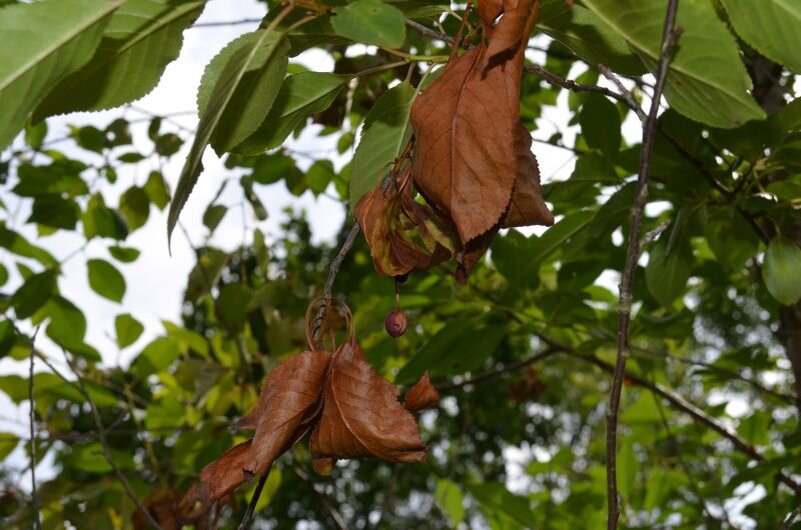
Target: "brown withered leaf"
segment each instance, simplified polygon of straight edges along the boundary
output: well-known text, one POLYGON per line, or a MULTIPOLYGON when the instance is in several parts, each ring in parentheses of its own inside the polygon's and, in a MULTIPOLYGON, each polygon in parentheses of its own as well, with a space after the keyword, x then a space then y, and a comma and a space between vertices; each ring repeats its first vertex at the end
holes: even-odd
POLYGON ((484 233, 499 223, 508 206, 517 175, 517 162, 512 141, 519 118, 519 75, 517 92, 507 84, 516 82, 500 66, 483 73, 479 66, 482 48, 471 49, 447 65, 441 76, 416 98, 411 110, 411 118, 416 142, 412 160, 412 172, 415 186, 439 215, 452 220, 460 240, 464 244, 484 233))
POLYGON ((440 217, 451 220, 464 247, 460 253, 461 271, 468 271, 477 260, 484 243, 467 248, 468 243, 482 235, 505 226, 552 223, 552 217, 540 195, 539 174, 535 157, 530 151, 531 139, 520 120, 519 101, 525 43, 539 9, 539 0, 490 0, 479 3, 478 12, 482 22, 486 44, 472 49, 448 64, 443 74, 415 99, 411 113, 416 142, 412 158, 412 173, 415 186, 440 217))
POLYGON ((292 357, 275 368, 269 375, 263 387, 257 406, 259 419, 256 425, 256 431, 244 467, 245 471, 254 474, 261 474, 267 470, 275 459, 299 439, 305 433, 309 424, 319 412, 319 403, 322 385, 331 359, 331 354, 324 351, 307 351, 292 357))
POLYGON ((404 407, 409 411, 414 412, 435 407, 440 402, 440 396, 438 392, 431 383, 428 372, 425 372, 417 383, 407 390, 404 397, 404 407))
MULTIPOLYGON (((179 530, 184 526, 178 515, 178 505, 182 496, 179 492, 161 489, 156 491, 144 500, 142 506, 160 526, 164 530, 179 530)), ((132 525, 135 530, 148 530, 151 524, 147 517, 142 511, 137 509, 132 516, 132 525)))
POLYGON ((247 462, 252 440, 248 440, 235 446, 207 465, 201 470, 200 482, 188 492, 181 503, 191 507, 196 501, 201 501, 206 507, 222 498, 249 479, 244 470, 247 462))
POLYGON ((426 451, 420 437, 415 419, 398 401, 398 389, 374 371, 355 342, 344 345, 332 362, 325 384, 322 413, 311 435, 310 448, 315 459, 326 458, 352 458, 371 456, 393 462, 423 462, 426 457, 426 451))

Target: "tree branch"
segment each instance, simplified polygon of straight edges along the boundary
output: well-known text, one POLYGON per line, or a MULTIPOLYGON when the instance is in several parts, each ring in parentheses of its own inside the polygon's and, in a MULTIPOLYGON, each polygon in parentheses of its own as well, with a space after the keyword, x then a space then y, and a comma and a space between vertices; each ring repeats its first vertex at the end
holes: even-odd
POLYGON ((90 407, 95 423, 98 432, 98 436, 104 457, 118 478, 126 494, 136 507, 140 511, 144 514, 152 526, 158 530, 162 530, 160 526, 153 516, 142 504, 138 497, 133 491, 127 478, 117 465, 110 450, 106 436, 106 432, 99 412, 89 393, 81 375, 66 351, 62 349, 65 358, 68 365, 75 376, 78 384, 78 390, 86 400, 90 407))
POLYGON ((308 484, 318 497, 336 526, 340 530, 347 530, 347 525, 343 517, 332 503, 324 492, 318 490, 307 473, 296 465, 294 465, 293 470, 300 479, 308 484))
POLYGON ((506 365, 494 370, 487 371, 458 383, 452 383, 435 385, 436 389, 441 392, 446 392, 463 388, 468 385, 478 384, 510 372, 516 371, 522 368, 540 361, 562 351, 560 348, 550 347, 543 351, 521 360, 506 365))
POLYGON ((623 103, 632 110, 639 115, 642 111, 632 97, 628 97, 602 86, 577 83, 575 81, 563 78, 546 70, 538 65, 526 65, 525 71, 532 73, 541 77, 547 82, 553 85, 576 92, 584 92, 597 93, 623 103))
POLYGON ((41 520, 39 510, 39 506, 35 471, 36 465, 36 446, 35 423, 34 396, 33 398, 34 383, 35 340, 39 330, 38 325, 31 338, 31 348, 29 366, 28 395, 30 407, 29 412, 30 438, 30 457, 32 497, 32 506, 34 514, 34 526, 36 530, 42 530, 41 520))
POLYGON ((642 151, 634 206, 633 204, 626 259, 620 285, 617 354, 613 377, 610 402, 607 412, 606 456, 608 509, 607 530, 617 530, 620 510, 618 495, 616 459, 617 453, 617 431, 618 415, 629 345, 629 327, 631 315, 632 289, 637 263, 640 257, 641 245, 640 240, 645 206, 647 202, 649 173, 655 140, 658 114, 669 66, 678 36, 675 27, 678 0, 669 0, 665 17, 659 61, 656 76, 656 84, 647 120, 643 127, 642 151))

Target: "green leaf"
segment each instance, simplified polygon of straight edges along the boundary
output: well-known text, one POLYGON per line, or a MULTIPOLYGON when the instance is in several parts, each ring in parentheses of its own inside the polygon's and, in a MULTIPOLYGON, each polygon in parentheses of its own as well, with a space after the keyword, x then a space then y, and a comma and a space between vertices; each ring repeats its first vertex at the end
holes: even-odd
POLYGON ((618 153, 621 143, 621 118, 616 106, 604 97, 597 94, 589 94, 581 110, 579 117, 579 122, 581 126, 581 132, 588 146, 602 151, 607 157, 612 158, 618 153))
POLYGON ((91 259, 87 263, 89 282, 91 288, 100 295, 112 301, 121 302, 124 296, 126 289, 126 285, 125 280, 121 273, 110 263, 104 260, 98 259, 91 259))
POLYGON ((801 58, 797 52, 801 47, 801 4, 795 0, 762 0, 757 7, 752 0, 720 0, 724 7, 735 30, 741 38, 763 55, 801 75, 801 58))
POLYGON ((111 238, 117 240, 124 240, 128 234, 128 228, 120 213, 107 207, 101 194, 95 194, 90 198, 82 218, 85 236, 87 240, 97 236, 111 238))
MULTIPOLYGON (((766 115, 750 95, 751 81, 742 63, 736 41, 718 17, 712 4, 707 0, 684 0, 679 5, 677 24, 683 30, 674 56, 671 62, 665 93, 668 101, 677 111, 694 120, 721 128, 732 128, 754 119, 763 119, 766 115)), ((663 0, 584 0, 584 5, 592 11, 614 31, 627 40, 647 66, 653 70, 659 58, 666 5, 663 0)))
POLYGON ((139 257, 140 253, 139 249, 116 246, 113 246, 108 249, 112 257, 121 262, 126 263, 130 263, 135 261, 139 257))
POLYGON ((46 330, 46 334, 56 343, 68 349, 75 348, 81 349, 83 345, 83 341, 86 333, 87 323, 85 316, 78 307, 68 300, 60 296, 54 296, 47 306, 47 313, 50 318, 50 322, 46 330))
POLYGON ((756 255, 759 249, 759 239, 752 228, 743 217, 733 208, 726 208, 719 211, 713 211, 707 225, 706 239, 717 260, 727 272, 732 273, 739 271, 744 267, 748 259, 756 255))
POLYGON ((219 155, 232 149, 257 130, 267 115, 278 93, 286 72, 288 60, 289 44, 282 34, 259 30, 240 37, 227 45, 207 66, 202 77, 198 97, 198 109, 201 116, 205 115, 214 93, 226 88, 219 85, 221 80, 225 83, 228 76, 232 75, 231 64, 237 65, 237 61, 243 61, 244 70, 211 137, 211 145, 219 155))
POLYGON ((212 248, 199 257, 196 264, 189 275, 187 286, 184 296, 184 300, 195 304, 215 286, 220 276, 230 260, 231 255, 220 250, 212 248))
POLYGON ((356 205, 363 195, 373 189, 389 171, 392 163, 402 152, 408 142, 412 132, 409 117, 412 102, 415 96, 415 90, 409 83, 403 82, 384 93, 370 110, 365 118, 360 141, 355 152, 351 166, 350 199, 351 212, 355 210, 356 205))
MULTIPOLYGON (((674 300, 683 292, 692 269, 693 261, 693 254, 685 230, 680 227, 674 227, 674 231, 679 230, 678 237, 675 244, 669 246, 669 239, 663 236, 650 250, 649 259, 645 272, 645 277, 648 290, 657 302, 666 307, 671 305, 674 300)), ((674 239, 672 233, 670 239, 674 239)))
POLYGON ((340 35, 355 41, 387 48, 398 48, 403 44, 405 37, 405 25, 403 12, 378 0, 357 0, 345 6, 335 8, 332 23, 334 30, 340 35))
POLYGON ((642 75, 645 71, 643 66, 631 52, 625 40, 617 33, 612 30, 591 11, 577 4, 568 6, 564 0, 544 0, 537 27, 545 33, 568 48, 579 57, 592 65, 603 64, 624 75, 642 75))
POLYGON ((30 243, 22 236, 16 232, 5 227, 4 222, 0 221, 0 247, 5 249, 19 256, 34 259, 43 265, 49 267, 57 266, 58 262, 53 255, 41 248, 30 243))
POLYGON ((274 97, 275 79, 279 71, 285 71, 288 45, 280 35, 264 30, 259 30, 235 40, 228 59, 218 75, 208 72, 203 75, 207 83, 213 83, 213 88, 205 99, 199 94, 199 107, 202 111, 194 141, 181 174, 168 214, 167 233, 169 241, 179 215, 203 169, 201 159, 207 145, 213 142, 217 151, 230 149, 258 128, 270 108, 274 97), (245 92, 257 87, 266 88, 267 94, 252 94, 252 98, 245 92), (242 114, 245 107, 251 111, 252 115, 242 114), (262 70, 270 72, 262 76, 262 70), (267 107, 259 107, 259 102, 267 107))
POLYGON ((504 338, 508 335, 507 325, 497 324, 481 325, 472 320, 458 319, 448 323, 426 343, 414 357, 401 369, 396 378, 397 384, 409 384, 415 382, 426 370, 433 376, 459 374, 480 368, 495 351, 504 338))
POLYGON ((144 326, 137 320, 129 314, 120 314, 115 319, 115 326, 116 338, 118 346, 123 349, 133 344, 141 335, 144 330, 144 326))
POLYGON ((26 319, 32 315, 48 301, 56 289, 56 282, 57 276, 55 270, 48 270, 41 273, 29 277, 24 283, 12 296, 10 302, 18 319, 26 319))
POLYGON ((447 479, 438 479, 434 497, 437 504, 443 512, 450 518, 453 529, 458 527, 465 517, 465 511, 463 505, 463 495, 461 490, 457 484, 447 479))
POLYGON ((220 322, 232 336, 237 334, 244 328, 247 312, 247 307, 252 297, 252 292, 246 285, 239 283, 226 284, 222 289, 215 303, 215 312, 220 322))
POLYGON ((287 137, 313 113, 321 112, 329 107, 351 77, 321 72, 303 72, 286 77, 283 83, 269 113, 258 130, 235 148, 234 153, 246 155, 258 155, 269 149, 280 146, 287 137))
POLYGON ((152 171, 149 176, 143 189, 147 195, 150 201, 154 204, 161 210, 169 203, 170 195, 167 185, 161 172, 156 171, 152 171))
POLYGON ((140 377, 145 377, 151 374, 156 373, 167 368, 180 354, 180 350, 176 342, 164 337, 159 337, 145 346, 141 353, 136 358, 131 367, 131 371, 140 377))
POLYGON ((791 240, 782 236, 778 236, 771 240, 766 251, 763 271, 765 284, 771 295, 782 304, 791 305, 801 300, 801 248, 791 240))
POLYGON ((504 485, 492 482, 466 484, 467 491, 481 504, 484 514, 491 520, 497 514, 503 514, 509 517, 524 528, 531 528, 535 519, 528 502, 526 498, 514 495, 508 491, 504 485))
POLYGON ((13 434, 4 432, 0 432, 0 460, 4 461, 7 456, 12 453, 18 444, 19 440, 18 436, 13 434))
POLYGON ((182 33, 199 15, 205 4, 205 0, 128 0, 112 15, 102 35, 102 39, 90 61, 81 68, 60 81, 34 112, 35 119, 40 120, 47 116, 77 111, 98 110, 113 108, 143 97, 157 85, 167 64, 177 58, 182 44, 182 33))
POLYGON ((565 217, 545 231, 542 236, 536 239, 532 236, 530 240, 535 250, 530 255, 531 262, 540 263, 546 259, 587 226, 593 219, 597 212, 590 210, 583 210, 571 214, 565 217))
POLYGON ((55 194, 44 194, 35 198, 33 205, 31 214, 27 220, 28 223, 35 223, 49 227, 70 230, 74 229, 80 216, 80 209, 74 200, 64 198, 55 194))
POLYGON ((146 223, 149 216, 149 198, 144 189, 136 186, 131 186, 120 198, 118 209, 124 217, 130 231, 134 231, 142 226, 146 223))
POLYGON ((228 210, 227 206, 221 205, 209 205, 203 215, 203 223, 209 230, 210 234, 214 232, 219 224, 221 222, 228 210))
POLYGON ((0 49, 0 108, 4 109, 0 114, 0 150, 4 149, 24 125, 30 113, 43 97, 66 75, 78 69, 89 61, 100 41, 102 33, 115 9, 121 5, 122 0, 44 0, 30 4, 11 5, 0 9, 0 33, 3 37, 3 45, 0 49))

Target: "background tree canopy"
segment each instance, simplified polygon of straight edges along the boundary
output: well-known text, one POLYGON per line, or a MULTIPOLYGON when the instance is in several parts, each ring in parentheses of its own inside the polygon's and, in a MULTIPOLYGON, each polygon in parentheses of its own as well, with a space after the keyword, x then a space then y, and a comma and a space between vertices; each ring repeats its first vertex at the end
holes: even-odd
MULTIPOLYGON (((801 528, 801 99, 801 3, 786 0, 541 0, 525 54, 519 110, 524 128, 534 133, 533 153, 567 150, 575 167, 566 180, 543 178, 542 193, 557 221, 545 230, 501 230, 462 285, 450 260, 414 271, 402 283, 376 273, 370 249, 360 234, 337 270, 332 293, 351 307, 360 345, 375 371, 405 389, 427 371, 443 398, 437 407, 418 416, 428 462, 404 465, 373 459, 339 460, 329 476, 315 475, 307 443, 297 443, 275 462, 259 496, 255 479, 192 519, 195 528, 235 528, 255 498, 255 528, 801 528), (396 291, 409 324, 405 335, 392 339, 384 329, 384 317, 396 307, 396 291), (616 462, 609 472, 607 428, 616 425, 616 462), (609 397, 617 384, 623 387, 617 420, 609 397), (609 517, 613 490, 620 499, 620 518, 609 517)), ((263 380, 278 364, 307 348, 304 317, 309 302, 323 292, 330 265, 354 229, 353 208, 403 160, 411 136, 410 109, 454 57, 484 49, 489 34, 511 24, 521 2, 482 0, 472 6, 401 0, 264 2, 261 26, 228 43, 209 63, 197 92, 198 127, 189 131, 168 115, 122 113, 109 123, 48 130, 53 115, 130 107, 155 87, 206 4, 205 0, 0 0, 0 217, 1 391, 30 414, 30 435, 0 432, 0 457, 25 450, 28 462, 52 461, 56 477, 36 482, 28 469, 4 465, 0 474, 0 525, 4 528, 179 528, 190 519, 181 501, 207 464, 247 437, 231 425, 255 405, 263 380), (182 314, 147 340, 142 318, 126 309, 126 275, 145 252, 165 252, 167 238, 139 249, 127 241, 157 209, 166 211, 173 244, 185 225, 205 225, 208 241, 194 247, 195 265, 185 282, 182 314), (335 243, 315 243, 306 215, 293 209, 277 234, 263 231, 271 193, 278 189, 336 201, 349 211, 335 243), (66 295, 77 281, 118 306, 112 334, 119 351, 102 351, 86 341, 90 301, 66 295), (213 149, 228 171, 201 218, 179 215, 203 171, 202 154, 213 149), (241 214, 242 239, 217 249, 210 239, 225 217, 241 214), (286 143, 296 136, 335 139, 336 151, 298 150, 286 143), (310 49, 333 60, 333 71, 311 71, 299 57, 310 49), (84 259, 88 278, 65 275, 66 263, 84 259), (181 174, 166 172, 170 160, 186 158, 181 174), (90 243, 104 250, 102 258, 82 252, 90 243), (226 202, 233 188, 240 203, 226 202)))

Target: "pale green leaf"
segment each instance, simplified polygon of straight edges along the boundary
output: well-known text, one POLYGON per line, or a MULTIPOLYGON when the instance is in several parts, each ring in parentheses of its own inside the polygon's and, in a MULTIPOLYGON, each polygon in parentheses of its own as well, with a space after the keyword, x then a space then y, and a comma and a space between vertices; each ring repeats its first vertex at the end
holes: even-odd
POLYGON ((79 70, 69 75, 59 82, 34 112, 35 119, 41 119, 47 116, 75 111, 98 110, 116 107, 143 97, 157 85, 166 66, 178 57, 182 44, 182 33, 199 15, 205 4, 205 0, 128 0, 112 15, 92 59, 79 70))
MULTIPOLYGON (((740 52, 734 37, 718 17, 710 0, 683 0, 679 6, 677 24, 682 30, 676 51, 672 59, 665 92, 668 101, 677 111, 694 120, 721 128, 732 128, 754 119, 763 119, 766 115, 750 95, 751 81, 740 58, 740 52)), ((629 42, 647 66, 653 69, 660 55, 661 39, 666 8, 665 0, 585 0, 584 5, 592 11, 614 31, 629 42)))
MULTIPOLYGON (((242 38, 247 40, 233 52, 220 73, 201 115, 194 141, 182 171, 169 210, 167 227, 168 241, 177 222, 181 210, 185 204, 203 168, 201 159, 207 145, 214 140, 221 146, 235 145, 234 141, 251 128, 255 119, 257 128, 262 120, 253 115, 241 122, 243 108, 234 108, 234 103, 242 104, 241 98, 234 98, 241 86, 253 88, 262 85, 258 70, 275 61, 285 64, 287 45, 283 39, 283 35, 276 35, 271 31, 259 30, 242 38)), ((256 100, 265 101, 265 95, 260 95, 247 102, 248 109, 256 100)), ((257 109, 258 115, 264 116, 270 111, 268 107, 257 109)))
POLYGON ((448 516, 452 523, 452 527, 456 528, 464 520, 465 512, 463 505, 463 495, 461 490, 457 484, 447 479, 439 479, 437 483, 435 494, 435 499, 437 504, 443 512, 448 516))
POLYGON ((378 0, 356 0, 343 7, 339 7, 334 10, 335 15, 332 21, 333 28, 338 34, 357 42, 389 48, 398 48, 403 44, 405 37, 405 26, 403 12, 393 6, 384 3, 378 0))
POLYGON ((350 78, 345 76, 321 72, 303 72, 286 77, 269 113, 258 130, 233 150, 238 154, 249 155, 258 155, 269 149, 277 147, 310 115, 327 109, 350 78))
POLYGON ((99 42, 112 13, 121 4, 122 0, 45 0, 31 4, 15 4, 0 9, 0 33, 3 43, 0 47, 0 111, 0 150, 6 147, 23 127, 33 109, 64 76, 78 69, 89 61, 99 42))
POLYGON ((91 259, 87 263, 89 282, 91 288, 100 295, 110 300, 117 302, 121 302, 124 296, 126 289, 126 284, 123 276, 112 264, 106 261, 98 259, 91 259))
POLYGON ((466 486, 468 491, 481 505, 485 514, 488 518, 492 518, 499 514, 506 515, 524 528, 531 528, 535 519, 528 502, 527 498, 514 495, 508 491, 503 484, 492 482, 470 484, 466 486))
POLYGON ((763 272, 766 286, 771 295, 782 304, 791 305, 801 300, 801 248, 788 238, 780 236, 773 239, 768 246, 765 256, 763 272))
POLYGON ((409 114, 416 91, 410 84, 404 82, 387 91, 378 99, 365 118, 360 140, 352 161, 350 187, 350 202, 351 210, 355 210, 356 204, 363 195, 373 189, 388 172, 393 162, 402 152, 412 134, 409 114))
POLYGON ((132 345, 141 335, 144 330, 144 326, 130 314, 120 314, 115 319, 115 328, 117 344, 121 349, 132 345))
POLYGON ((801 75, 801 56, 798 51, 801 47, 801 3, 796 0, 760 0, 758 7, 753 0, 721 0, 735 30, 741 38, 763 55, 801 75))

